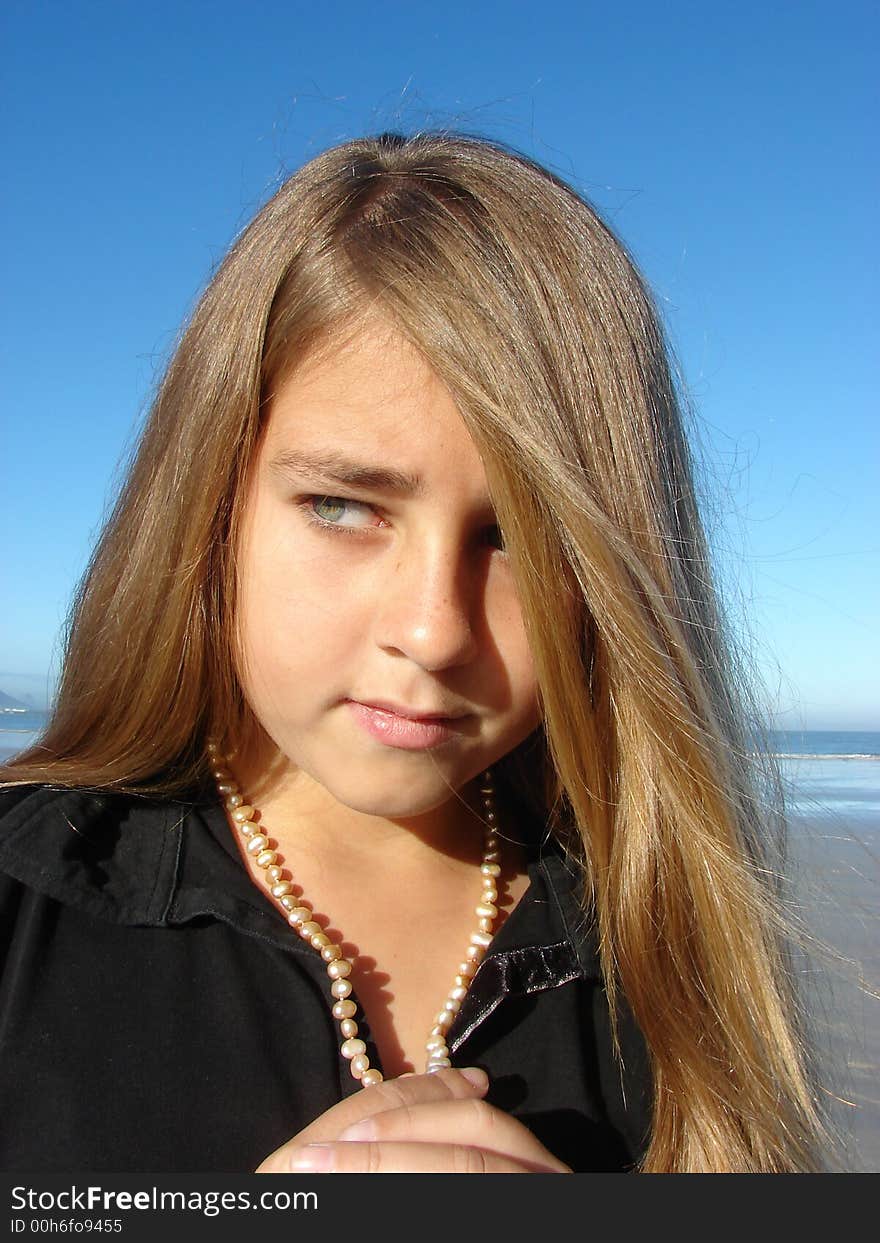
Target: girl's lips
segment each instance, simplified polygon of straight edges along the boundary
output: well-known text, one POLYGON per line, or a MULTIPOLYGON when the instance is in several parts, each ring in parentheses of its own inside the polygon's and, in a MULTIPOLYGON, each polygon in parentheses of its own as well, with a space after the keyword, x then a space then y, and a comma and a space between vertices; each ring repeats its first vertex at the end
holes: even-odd
POLYGON ((447 741, 456 735, 455 722, 464 718, 416 721, 385 710, 365 705, 357 701, 347 700, 347 704, 358 724, 375 739, 385 744, 399 749, 414 750, 428 749, 447 741))

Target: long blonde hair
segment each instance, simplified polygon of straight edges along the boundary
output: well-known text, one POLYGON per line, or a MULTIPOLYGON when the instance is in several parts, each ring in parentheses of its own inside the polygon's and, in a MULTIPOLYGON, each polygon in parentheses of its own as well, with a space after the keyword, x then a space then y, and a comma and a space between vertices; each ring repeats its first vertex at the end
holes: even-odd
POLYGON ((717 605, 668 347, 649 293, 624 247, 581 196, 542 167, 495 142, 445 133, 354 140, 320 154, 287 181, 235 243, 197 306, 161 384, 135 460, 75 601, 56 706, 43 738, 4 769, 3 780, 180 793, 202 774, 207 735, 238 737, 253 724, 236 675, 234 550, 242 491, 268 395, 304 354, 373 306, 394 322, 446 382, 482 457, 514 574, 540 685, 543 725, 499 765, 504 780, 546 820, 584 876, 584 921, 595 921, 611 1010, 625 998, 647 1043, 655 1088, 645 1171, 790 1171, 816 1168, 820 1124, 798 1020, 771 848, 777 825, 754 756, 753 722, 717 605))

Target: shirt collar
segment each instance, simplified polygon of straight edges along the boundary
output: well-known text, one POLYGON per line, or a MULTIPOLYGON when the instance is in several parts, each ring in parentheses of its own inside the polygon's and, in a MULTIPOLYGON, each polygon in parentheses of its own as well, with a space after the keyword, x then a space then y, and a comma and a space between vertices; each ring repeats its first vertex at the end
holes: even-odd
MULTIPOLYGON (((18 880, 63 903, 117 924, 155 926, 182 924, 209 914, 289 951, 313 954, 310 947, 290 934, 272 903, 253 883, 242 864, 224 812, 212 792, 204 788, 175 801, 125 795, 108 791, 13 787, 0 792, 0 867, 18 880)), ((544 837, 539 825, 522 823, 528 854, 529 889, 495 936, 480 973, 486 980, 495 973, 507 991, 528 992, 576 977, 601 979, 595 935, 579 901, 579 878, 556 841, 544 837)))

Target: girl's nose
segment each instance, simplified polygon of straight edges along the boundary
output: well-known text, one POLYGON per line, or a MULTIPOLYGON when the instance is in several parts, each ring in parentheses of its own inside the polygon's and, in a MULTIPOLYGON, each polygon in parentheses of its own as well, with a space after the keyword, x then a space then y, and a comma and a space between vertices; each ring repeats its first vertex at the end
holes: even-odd
POLYGON ((388 559, 383 576, 377 586, 376 617, 376 640, 382 648, 399 651, 424 668, 434 671, 467 663, 475 656, 477 649, 475 630, 478 610, 483 607, 480 586, 485 576, 480 574, 478 565, 464 556, 460 547, 412 541, 411 546, 399 549, 399 555, 388 559))

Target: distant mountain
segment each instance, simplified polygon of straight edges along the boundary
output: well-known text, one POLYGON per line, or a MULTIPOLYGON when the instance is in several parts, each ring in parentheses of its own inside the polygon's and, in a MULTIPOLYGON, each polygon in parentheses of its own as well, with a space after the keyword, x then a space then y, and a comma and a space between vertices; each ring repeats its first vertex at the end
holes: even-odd
POLYGON ((3 691, 0 691, 0 710, 7 709, 15 709, 33 711, 32 706, 4 693, 3 691))

